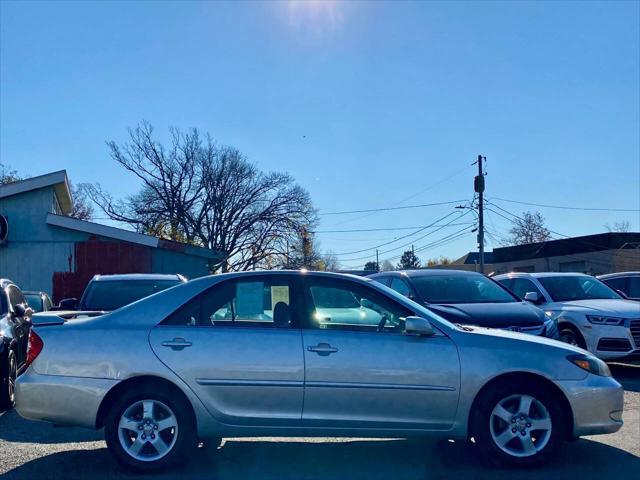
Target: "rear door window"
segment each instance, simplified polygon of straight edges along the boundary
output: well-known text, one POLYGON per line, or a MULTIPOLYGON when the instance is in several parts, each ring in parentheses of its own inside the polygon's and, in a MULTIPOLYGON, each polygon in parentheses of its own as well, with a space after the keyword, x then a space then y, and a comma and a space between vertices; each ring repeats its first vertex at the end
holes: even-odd
POLYGON ((290 328, 297 325, 294 288, 289 277, 282 275, 269 276, 261 275, 248 278, 228 280, 212 287, 185 305, 165 320, 163 325, 204 326, 256 327, 275 328, 290 328))
POLYGON ((640 298, 640 277, 630 277, 629 280, 629 285, 628 296, 632 298, 640 298))

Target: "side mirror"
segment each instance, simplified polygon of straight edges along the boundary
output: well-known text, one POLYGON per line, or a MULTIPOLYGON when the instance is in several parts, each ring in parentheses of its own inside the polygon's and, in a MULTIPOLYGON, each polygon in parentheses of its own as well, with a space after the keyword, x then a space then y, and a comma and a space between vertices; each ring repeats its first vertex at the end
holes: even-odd
POLYGON ((64 298, 66 299, 62 299, 59 303, 58 310, 77 310, 78 306, 78 300, 75 298, 64 298))
POLYGON ((541 299, 540 295, 536 292, 527 292, 524 297, 524 300, 530 302, 534 304, 536 304, 540 303, 541 299))
POLYGON ((435 333, 433 328, 429 321, 421 317, 415 316, 410 316, 405 318, 405 333, 409 335, 426 336, 431 336, 435 333))

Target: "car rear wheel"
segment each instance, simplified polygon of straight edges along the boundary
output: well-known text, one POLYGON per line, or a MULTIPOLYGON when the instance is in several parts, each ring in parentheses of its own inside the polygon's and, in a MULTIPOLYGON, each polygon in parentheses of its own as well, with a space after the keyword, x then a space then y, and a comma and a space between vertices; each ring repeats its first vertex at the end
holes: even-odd
POLYGON ((186 399, 171 393, 148 387, 143 387, 124 395, 112 408, 105 423, 105 434, 107 446, 121 464, 136 471, 147 472, 169 467, 185 461, 196 445, 196 428, 191 408, 186 399))
POLYGON ((565 436, 562 412, 556 397, 543 386, 523 384, 514 385, 504 384, 488 390, 479 401, 474 416, 473 436, 483 458, 493 464, 526 467, 538 465, 547 461, 549 457, 557 453, 565 436))
POLYGON ((3 380, 2 385, 2 391, 0 394, 0 408, 5 409, 13 408, 15 401, 15 385, 17 374, 17 360, 14 351, 9 351, 7 359, 7 363, 6 376, 3 380))

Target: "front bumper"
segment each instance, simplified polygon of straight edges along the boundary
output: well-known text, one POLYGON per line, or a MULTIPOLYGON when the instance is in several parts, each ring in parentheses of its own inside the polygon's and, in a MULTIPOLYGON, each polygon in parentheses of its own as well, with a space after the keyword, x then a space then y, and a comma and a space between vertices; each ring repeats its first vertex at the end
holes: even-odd
POLYGON ((24 418, 35 420, 46 421, 61 425, 95 428, 98 409, 102 400, 111 387, 118 382, 114 380, 50 375, 37 374, 31 367, 16 380, 16 411, 24 418))
POLYGON ((570 404, 573 414, 573 437, 601 434, 613 433, 619 430, 623 425, 622 416, 624 401, 624 392, 622 387, 613 377, 602 377, 590 374, 584 380, 574 381, 557 381, 558 385, 562 388, 570 404))

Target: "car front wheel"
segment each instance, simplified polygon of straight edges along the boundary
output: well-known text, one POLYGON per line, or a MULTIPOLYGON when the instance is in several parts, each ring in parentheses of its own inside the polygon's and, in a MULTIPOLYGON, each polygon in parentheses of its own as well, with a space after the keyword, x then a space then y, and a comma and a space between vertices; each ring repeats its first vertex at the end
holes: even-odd
POLYGON ((105 424, 105 434, 107 446, 121 464, 131 469, 143 472, 153 471, 173 466, 186 460, 196 443, 196 427, 190 407, 184 398, 152 388, 143 388, 125 395, 113 406, 105 424))
POLYGON ((562 421, 562 413, 557 400, 544 386, 530 385, 509 386, 505 384, 489 391, 480 400, 476 411, 473 432, 475 443, 480 450, 483 458, 494 464, 521 467, 535 466, 544 463, 551 456, 558 452, 564 437, 564 425, 562 421))

